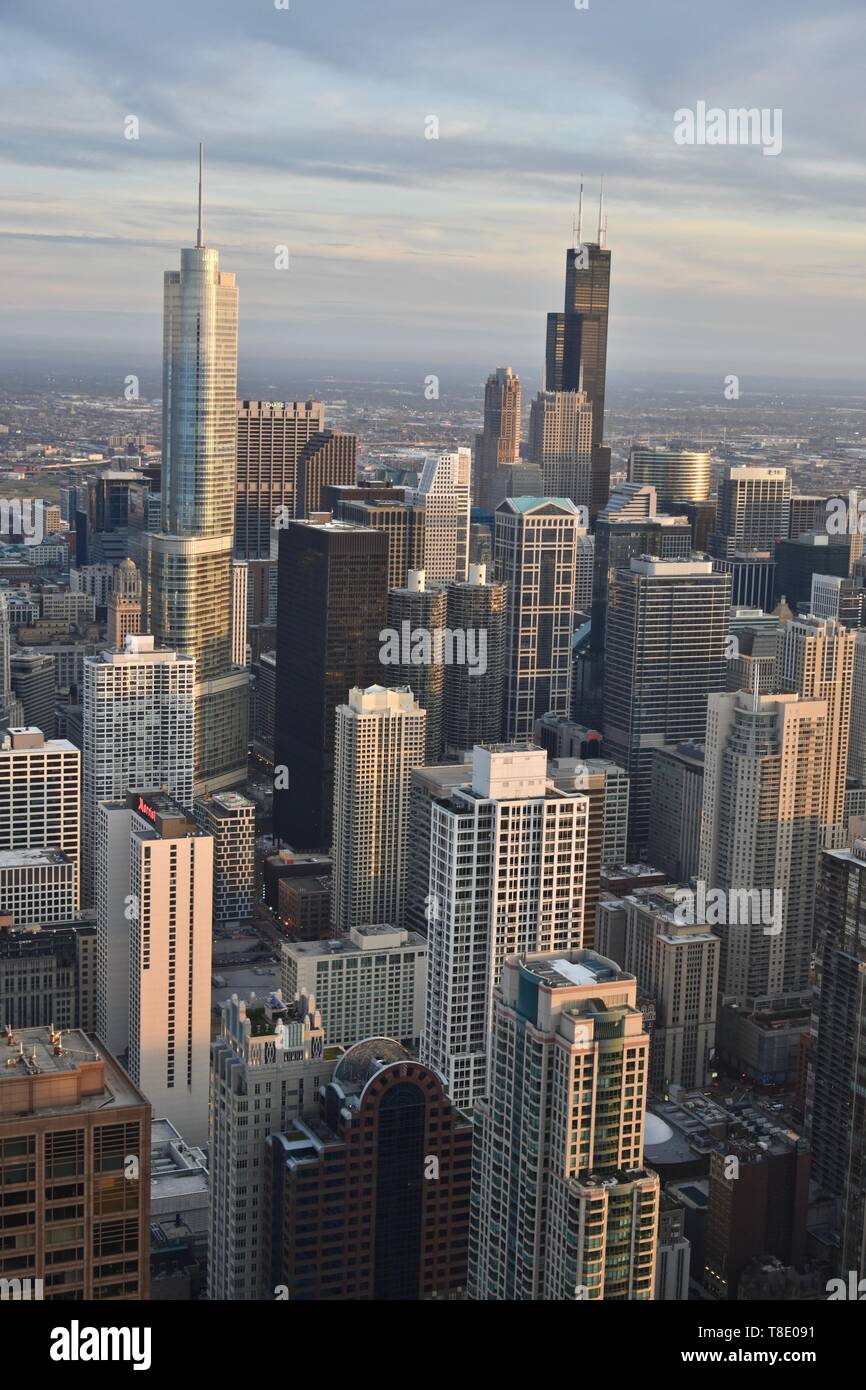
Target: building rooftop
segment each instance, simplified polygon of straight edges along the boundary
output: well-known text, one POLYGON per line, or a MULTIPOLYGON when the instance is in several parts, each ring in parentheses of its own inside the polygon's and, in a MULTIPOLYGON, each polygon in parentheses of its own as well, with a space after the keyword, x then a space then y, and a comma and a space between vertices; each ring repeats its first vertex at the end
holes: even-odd
POLYGON ((283 943, 283 949, 293 955, 304 957, 333 956, 348 955, 371 950, 419 949, 426 950, 427 941, 421 934, 388 924, 374 924, 352 928, 348 936, 323 940, 288 942, 283 943))
POLYGON ((72 866, 73 861, 68 854, 62 851, 41 848, 17 849, 0 851, 0 869, 8 869, 16 867, 53 866, 65 864, 72 866))
POLYGON ((7 1031, 0 1035, 0 1122, 13 1115, 31 1114, 67 1116, 95 1110, 108 1110, 112 1102, 119 1106, 143 1105, 146 1099, 101 1040, 78 1029, 57 1032, 46 1026, 7 1031), (47 1089, 39 1083, 44 1077, 47 1089))
POLYGON ((620 978, 628 980, 634 979, 612 961, 590 950, 575 950, 566 957, 538 956, 528 956, 521 959, 521 967, 529 973, 539 977, 544 984, 552 988, 568 988, 578 984, 596 986, 600 983, 615 981, 620 978))

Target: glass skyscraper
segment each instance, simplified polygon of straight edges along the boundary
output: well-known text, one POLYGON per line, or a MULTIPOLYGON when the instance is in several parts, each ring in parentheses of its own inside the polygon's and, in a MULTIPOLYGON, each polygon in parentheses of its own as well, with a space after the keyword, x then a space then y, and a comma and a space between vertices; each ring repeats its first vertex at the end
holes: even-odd
POLYGON ((149 536, 149 622, 159 644, 196 659, 195 789, 209 792, 244 780, 246 765, 248 676, 232 664, 231 629, 232 573, 237 416, 236 391, 238 293, 234 274, 219 269, 219 252, 202 244, 201 201, 196 246, 182 249, 180 270, 165 273, 163 379, 163 455, 161 493, 161 530, 149 536))

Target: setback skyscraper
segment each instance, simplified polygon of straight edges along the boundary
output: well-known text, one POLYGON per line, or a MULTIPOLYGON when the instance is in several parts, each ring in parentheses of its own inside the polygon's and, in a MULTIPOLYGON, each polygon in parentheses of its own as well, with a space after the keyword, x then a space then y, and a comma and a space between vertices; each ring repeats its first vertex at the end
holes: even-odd
POLYGON ((203 243, 200 164, 198 233, 195 247, 182 249, 180 270, 165 273, 163 383, 163 449, 161 491, 161 530, 148 536, 149 625, 159 645, 194 659, 196 668, 195 779, 197 791, 211 791, 243 781, 246 773, 248 675, 232 665, 232 551, 235 513, 237 416, 236 391, 238 295, 234 274, 219 270, 219 252, 203 243))

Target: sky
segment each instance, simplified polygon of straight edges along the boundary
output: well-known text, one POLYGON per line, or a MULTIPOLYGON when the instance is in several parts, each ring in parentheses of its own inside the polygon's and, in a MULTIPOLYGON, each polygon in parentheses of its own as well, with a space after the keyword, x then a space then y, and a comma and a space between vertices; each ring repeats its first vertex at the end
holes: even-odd
POLYGON ((120 376, 159 358, 163 273, 194 240, 197 143, 205 141, 206 238, 240 283, 242 363, 352 362, 400 363, 423 376, 455 363, 540 371, 546 311, 562 308, 565 249, 571 242, 580 178, 586 184, 586 231, 594 234, 602 175, 613 258, 609 363, 612 369, 739 375, 745 389, 750 374, 857 381, 865 368, 864 187, 866 140, 862 70, 866 17, 862 0, 591 0, 580 10, 573 0, 170 0, 0 1, 0 262, 5 350, 46 361, 70 355, 117 361, 120 376), (782 110, 782 150, 775 158, 753 145, 682 145, 674 142, 675 111, 708 107, 782 110))

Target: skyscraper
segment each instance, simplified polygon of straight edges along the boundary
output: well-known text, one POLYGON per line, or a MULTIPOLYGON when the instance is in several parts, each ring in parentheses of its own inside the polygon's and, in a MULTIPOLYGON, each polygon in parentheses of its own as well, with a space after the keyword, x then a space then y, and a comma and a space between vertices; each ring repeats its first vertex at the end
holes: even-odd
POLYGON ((148 538, 149 628, 161 646, 193 658, 196 667, 195 782, 199 790, 214 790, 243 780, 246 774, 248 675, 232 666, 232 551, 235 513, 237 420, 236 391, 238 295, 234 274, 219 269, 219 252, 203 242, 200 157, 198 234, 195 247, 182 249, 180 270, 165 273, 163 383, 163 451, 161 489, 161 530, 148 538))
POLYGON ((825 805, 822 812, 825 848, 842 848, 846 840, 845 800, 856 642, 856 633, 835 620, 809 617, 794 619, 780 628, 778 671, 782 687, 808 698, 826 700, 827 708, 825 805))
POLYGON ((545 377, 545 390, 558 392, 585 391, 592 408, 593 447, 591 511, 594 516, 606 504, 610 483, 610 451, 603 444, 604 415, 611 253, 604 245, 606 230, 603 207, 600 202, 597 239, 593 242, 583 241, 582 190, 581 209, 576 230, 576 245, 567 250, 564 312, 548 314, 545 377))
POLYGON ((141 591, 141 577, 132 559, 126 558, 118 565, 113 574, 108 601, 108 643, 110 647, 118 650, 122 649, 127 635, 138 635, 141 631, 142 614, 141 591))
POLYGON ((568 951, 582 944, 589 810, 588 798, 576 790, 562 791, 549 779, 546 753, 532 744, 475 747, 470 781, 454 789, 449 799, 431 802, 428 896, 428 975, 427 1012, 420 1056, 444 1076, 450 1097, 463 1109, 471 1108, 489 1089, 487 1066, 493 992, 506 956, 512 952, 568 951))
MULTIPOLYGON (((0 1081, 0 1218, 11 1233, 0 1253, 0 1276, 5 1280, 43 1280, 43 1291, 30 1296, 49 1300, 148 1300, 149 1290, 150 1135, 151 1109, 146 1098, 99 1039, 76 1029, 60 1034, 52 1027, 32 1027, 8 1034, 0 1081), (72 1219, 71 1228, 60 1214, 66 1210, 72 1219)), ((15 1297, 4 1285, 4 1298, 15 1297)))
POLYGON ((461 447, 455 451, 429 456, 425 462, 417 488, 412 495, 413 502, 425 504, 424 538, 424 569, 428 583, 465 579, 468 566, 471 499, 471 449, 461 447))
POLYGON ((569 499, 524 497, 503 500, 496 513, 495 550, 497 579, 507 585, 504 734, 507 740, 531 738, 536 720, 551 712, 567 717, 570 713, 573 617, 575 604, 576 549, 580 518, 577 508, 569 499))
MULTIPOLYGON (((80 785, 81 755, 79 749, 67 740, 46 740, 39 728, 14 728, 0 732, 0 852, 40 849, 62 851, 73 863, 73 915, 78 911, 80 896, 80 785)), ((0 913, 8 906, 0 901, 0 913)))
POLYGON ((628 481, 640 484, 651 484, 655 489, 662 509, 671 504, 706 501, 709 495, 710 473, 710 453, 703 451, 633 445, 629 453, 628 466, 628 481))
POLYGON ((237 429, 236 498, 234 552, 239 559, 268 560, 270 553, 270 531, 282 518, 283 524, 305 514, 298 504, 298 466, 305 444, 324 430, 324 405, 318 401, 279 401, 241 400, 237 403, 237 429))
POLYGON ((477 505, 487 508, 491 505, 490 483, 498 467, 518 463, 520 456, 521 422, 521 388, 519 379, 510 367, 500 367, 487 378, 485 386, 483 432, 476 436, 473 469, 473 494, 477 505))
POLYGON ((806 699, 795 694, 710 693, 707 712, 699 877, 708 889, 721 889, 727 894, 727 920, 716 927, 722 941, 719 986, 722 996, 737 1003, 803 992, 808 982, 814 881, 821 840, 826 778, 827 705, 824 699, 806 699))
POLYGON ((395 1301, 460 1297, 466 1282, 472 1125, 446 1097, 441 1077, 391 1038, 372 1038, 357 1043, 336 1063, 331 1080, 321 1088, 318 1121, 297 1120, 289 1133, 272 1135, 267 1141, 270 1162, 267 1175, 268 1219, 263 1223, 268 1289, 282 1288, 290 1301, 371 1300, 395 1301), (345 1213, 334 1220, 335 1192, 345 1213))
POLYGON ((528 445, 528 459, 541 467, 543 493, 550 497, 564 497, 589 510, 592 501, 593 409, 585 392, 548 390, 538 393, 531 406, 528 445))
POLYGON ((477 1105, 472 1172, 469 1296, 483 1301, 616 1301, 653 1299, 660 1179, 642 1166, 650 1043, 637 1002, 637 980, 608 960, 588 950, 564 950, 557 954, 508 955, 494 996, 489 1095, 477 1105))
POLYGON ((463 758, 477 744, 498 741, 501 735, 504 683, 506 604, 507 586, 488 579, 487 565, 470 565, 468 580, 454 582, 447 587, 447 627, 454 633, 475 634, 475 649, 480 655, 482 635, 484 659, 473 666, 466 662, 452 663, 445 668, 443 729, 444 753, 447 758, 463 758))
POLYGON ((726 689, 725 653, 730 601, 730 577, 714 573, 710 560, 631 559, 630 568, 617 571, 609 590, 604 685, 604 741, 607 754, 626 769, 631 779, 629 843, 638 852, 646 848, 650 813, 650 794, 654 750, 668 744, 704 735, 708 694, 726 689))
POLYGON ((214 839, 214 886, 213 919, 215 925, 247 921, 253 916, 255 897, 255 856, 256 816, 255 803, 237 792, 223 792, 195 802, 194 809, 195 820, 199 827, 214 839))
POLYGON ((152 636, 127 636, 123 652, 105 652, 84 660, 83 711, 82 893, 86 904, 95 902, 94 868, 95 862, 96 808, 100 801, 124 797, 131 786, 163 787, 186 808, 191 809, 193 797, 194 664, 192 658, 156 649, 152 636))
POLYGON ((296 516, 309 517, 312 513, 322 510, 324 505, 323 497, 326 489, 332 486, 351 486, 357 481, 357 457, 358 439, 356 435, 329 429, 313 435, 304 445, 299 454, 297 476, 296 516))
POLYGON ((446 591, 444 586, 427 587, 425 572, 410 570, 405 584, 388 590, 387 607, 387 625, 390 643, 383 646, 383 669, 380 680, 390 687, 408 687, 426 714, 426 753, 424 761, 431 764, 438 762, 442 757, 444 691, 447 672, 446 660, 454 656, 454 650, 446 650, 446 591), (389 655, 390 646, 395 652, 389 655))
POLYGON ((719 482, 715 533, 710 538, 710 553, 719 557, 756 552, 771 552, 777 542, 789 536, 792 484, 785 467, 748 465, 730 465, 719 482))
POLYGON ((866 841, 857 838, 851 848, 822 853, 815 897, 816 958, 816 988, 814 994, 807 1103, 813 1158, 813 1177, 833 1196, 847 1198, 846 1227, 847 1247, 843 1253, 843 1268, 861 1268, 844 1262, 850 1257, 859 1260, 863 1249, 866 1179, 862 1157, 865 1118, 862 1097, 864 1063, 859 1060, 866 1055, 866 841))
POLYGON ((404 913, 411 768, 424 765, 427 716, 409 689, 387 689, 375 684, 365 690, 355 688, 348 692, 348 703, 337 706, 334 787, 334 866, 332 896, 332 918, 337 929, 345 934, 350 927, 388 923, 402 926, 404 913))
MULTIPOLYGON (((128 952, 129 1073, 153 1105, 155 1115, 169 1119, 192 1145, 208 1142, 208 1086, 211 1025, 210 993, 213 898, 213 838, 197 827, 183 807, 162 792, 135 789, 122 800, 101 803, 100 812, 119 826, 119 841, 126 840, 126 855, 103 867, 111 879, 108 901, 124 903, 123 915, 104 918, 110 950, 105 956, 99 936, 104 919, 98 917, 98 956, 103 960, 128 952)), ((111 1004, 115 982, 100 966, 98 1008, 101 1018, 111 1004)), ((112 829, 103 835, 103 845, 114 841, 112 829)))
POLYGON ((211 1300, 253 1301, 274 1296, 264 1281, 264 1233, 269 1219, 264 1182, 268 1135, 285 1131, 299 1116, 316 1116, 319 1088, 328 1081, 341 1049, 325 1049, 322 1021, 314 998, 304 995, 291 1003, 278 994, 246 1002, 235 997, 222 1004, 219 1032, 211 1051, 209 1160, 211 1192, 208 1264, 208 1295, 211 1300))
POLYGON ((274 808, 276 834, 296 848, 330 848, 332 828, 336 707, 347 700, 351 688, 374 686, 381 676, 379 635, 386 623, 387 541, 383 531, 342 522, 315 523, 300 520, 279 533, 279 583, 276 687, 278 695, 274 734, 276 777, 274 808))

